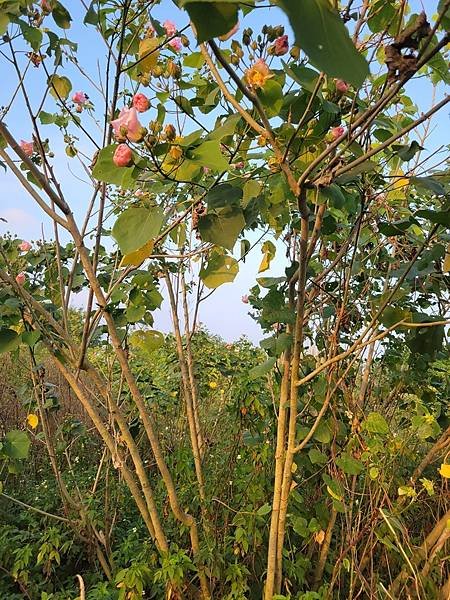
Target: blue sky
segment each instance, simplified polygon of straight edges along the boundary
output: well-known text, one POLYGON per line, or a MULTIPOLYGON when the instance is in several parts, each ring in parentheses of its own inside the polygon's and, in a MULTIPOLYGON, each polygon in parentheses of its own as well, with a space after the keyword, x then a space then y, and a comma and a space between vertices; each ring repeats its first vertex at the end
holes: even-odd
MULTIPOLYGON (((261 256, 258 247, 240 267, 239 274, 233 284, 224 285, 202 304, 200 319, 211 331, 231 341, 245 334, 254 341, 260 340, 261 334, 259 328, 248 315, 248 308, 240 299, 254 283, 261 256)), ((44 235, 47 239, 52 237, 52 227, 10 174, 0 171, 1 192, 0 215, 7 223, 0 221, 0 234, 10 230, 22 239, 36 240, 44 235)), ((55 155, 53 162, 56 171, 77 217, 81 220, 91 191, 91 186, 76 159, 70 159, 66 156, 59 131, 55 126, 47 126, 42 130, 50 140, 50 144, 55 155)), ((68 38, 79 45, 78 53, 79 63, 95 76, 98 70, 104 69, 105 46, 93 28, 82 25, 83 10, 80 3, 66 2, 66 6, 71 10, 74 21, 71 29, 67 32, 68 38)), ((19 95, 5 121, 16 138, 28 140, 32 137, 22 98, 19 95)), ((433 131, 427 143, 427 150, 431 150, 441 144, 448 143, 448 112, 438 114, 432 124, 433 131)), ((152 15, 161 21, 168 19, 175 21, 180 29, 188 22, 187 15, 177 9, 170 0, 165 0, 155 7, 152 15)), ((265 22, 273 25, 284 24, 289 34, 289 29, 279 8, 267 10, 257 10, 244 25, 250 24, 256 31, 265 22)), ((432 104, 431 87, 419 79, 408 85, 407 92, 424 112, 432 104)), ((30 68, 25 80, 33 106, 37 106, 42 95, 44 77, 41 69, 30 68)), ((0 75, 4 84, 0 87, 0 106, 8 104, 16 84, 10 69, 6 67, 4 59, 0 56, 0 75)), ((74 68, 70 66, 68 73, 73 85, 73 91, 83 89, 95 103, 98 94, 74 68)), ((165 331, 171 329, 167 309, 155 313, 155 327, 165 331)), ((270 275, 280 275, 283 269, 283 258, 279 257, 273 264, 270 275)), ((94 152, 94 145, 82 140, 80 149, 91 157, 94 152)), ((426 0, 426 12, 431 16, 437 5, 437 0, 426 0)), ((47 112, 56 112, 55 101, 49 96, 44 107, 47 112)), ((438 88, 436 102, 445 91, 438 88)), ((146 112, 146 119, 151 120, 154 116, 146 112)), ((91 124, 88 128, 95 133, 95 127, 91 124)), ((415 2, 419 11, 422 3, 415 2)), ((49 59, 47 68, 53 67, 49 59)))

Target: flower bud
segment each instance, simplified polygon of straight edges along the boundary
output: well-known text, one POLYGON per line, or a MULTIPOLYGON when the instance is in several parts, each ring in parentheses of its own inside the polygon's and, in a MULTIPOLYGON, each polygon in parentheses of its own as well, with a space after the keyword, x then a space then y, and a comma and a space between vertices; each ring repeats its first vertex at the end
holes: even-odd
POLYGON ((165 126, 164 131, 165 136, 168 141, 172 141, 175 139, 176 135, 176 131, 175 127, 171 124, 169 124, 165 126))
POLYGON ((113 160, 114 164, 118 167, 128 167, 132 164, 133 160, 132 149, 126 144, 122 143, 117 146, 113 156, 113 160))
POLYGON ((21 286, 24 285, 24 284, 26 280, 26 275, 24 272, 20 272, 15 278, 16 283, 21 286))
POLYGON ((150 107, 150 100, 142 93, 138 93, 133 96, 132 103, 133 107, 140 113, 147 111, 150 107))
POLYGON ((299 58, 300 54, 300 48, 296 46, 292 46, 290 50, 290 56, 295 60, 299 58))

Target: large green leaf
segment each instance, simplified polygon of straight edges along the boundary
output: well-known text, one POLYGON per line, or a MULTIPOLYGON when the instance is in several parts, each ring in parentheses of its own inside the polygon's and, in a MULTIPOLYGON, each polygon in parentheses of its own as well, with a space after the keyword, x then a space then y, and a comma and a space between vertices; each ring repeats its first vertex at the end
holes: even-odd
POLYGON ((157 207, 150 208, 136 207, 132 207, 125 210, 117 219, 112 229, 112 234, 119 246, 121 252, 124 256, 140 248, 159 233, 164 218, 164 214, 161 208, 157 207))
POLYGON ((334 77, 340 78, 358 87, 362 84, 369 73, 367 61, 356 49, 343 22, 336 11, 332 9, 328 0, 279 0, 278 4, 286 13, 294 31, 297 45, 308 54, 311 62, 317 68, 334 77))
POLYGON ((191 20, 195 27, 197 35, 197 39, 199 43, 204 42, 215 37, 226 34, 237 24, 238 18, 238 4, 232 0, 224 0, 217 2, 206 0, 181 0, 180 5, 187 10, 191 20))
POLYGON ((60 2, 56 2, 52 11, 52 16, 55 22, 60 28, 65 29, 69 29, 72 18, 71 18, 70 14, 64 6, 60 2))
POLYGON ((12 459, 24 459, 28 457, 30 442, 26 432, 18 430, 12 430, 5 435, 3 443, 3 451, 6 456, 12 459))
POLYGON ((69 95, 72 89, 72 85, 70 81, 67 77, 54 74, 48 78, 48 83, 50 94, 57 100, 62 99, 66 99, 69 95))
POLYGON ((190 150, 188 158, 194 163, 217 171, 225 171, 228 169, 229 165, 226 159, 221 152, 219 140, 208 140, 194 149, 190 150))
POLYGON ((219 211, 210 213, 200 218, 198 227, 202 240, 206 242, 210 242, 223 247, 227 249, 232 250, 237 239, 240 233, 245 226, 245 221, 243 213, 239 207, 233 206, 228 206, 219 211))
POLYGON ((5 328, 1 328, 0 331, 0 354, 13 350, 17 347, 20 342, 20 336, 13 330, 5 328))
POLYGON ((363 424, 363 428, 368 431, 372 433, 376 433, 381 435, 385 435, 389 433, 389 426, 385 418, 379 413, 375 412, 370 412, 363 424))
POLYGON ((132 333, 129 337, 130 346, 138 348, 142 350, 147 353, 150 353, 159 348, 164 344, 164 336, 161 332, 154 330, 137 330, 132 333))
POLYGON ((344 452, 336 459, 336 463, 339 468, 345 473, 351 475, 358 475, 364 468, 363 463, 349 454, 344 452))
POLYGON ((258 95, 265 110, 268 117, 273 117, 279 115, 280 112, 283 105, 283 93, 282 86, 278 82, 271 79, 268 79, 264 85, 265 86, 258 91, 258 95))
POLYGON ((250 379, 256 379, 261 377, 267 374, 271 371, 274 366, 276 362, 276 357, 271 357, 263 363, 254 367, 249 371, 249 375, 250 379))
POLYGON ((228 183, 215 185, 208 193, 206 199, 208 210, 214 210, 233 205, 239 206, 243 193, 241 189, 228 183))
POLYGON ((214 253, 210 258, 208 264, 200 270, 200 277, 205 285, 210 289, 214 289, 225 283, 233 282, 239 270, 238 262, 232 257, 217 253, 214 253))

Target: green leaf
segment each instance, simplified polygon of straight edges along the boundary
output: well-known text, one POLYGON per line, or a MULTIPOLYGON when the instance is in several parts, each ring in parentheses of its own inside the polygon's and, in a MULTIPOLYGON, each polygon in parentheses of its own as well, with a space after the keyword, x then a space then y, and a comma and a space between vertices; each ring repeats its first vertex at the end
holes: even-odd
POLYGON ((417 153, 425 149, 419 145, 417 141, 413 140, 409 145, 397 145, 393 146, 393 149, 396 153, 401 159, 403 161, 407 162, 411 160, 415 155, 417 153))
POLYGON ((382 435, 387 435, 389 432, 389 426, 387 422, 383 416, 379 413, 375 412, 371 412, 364 421, 363 426, 364 429, 372 433, 376 433, 382 435))
POLYGON ((343 22, 336 11, 332 9, 328 0, 279 0, 278 4, 287 15, 295 35, 297 45, 308 54, 312 64, 332 77, 341 78, 359 88, 369 73, 367 61, 356 49, 343 22))
POLYGON ((39 340, 41 336, 40 332, 38 331, 26 331, 21 334, 21 336, 22 342, 30 347, 34 347, 39 340))
POLYGON ((422 210, 418 210, 414 216, 424 218, 428 220, 433 223, 449 226, 450 224, 450 211, 444 211, 422 210))
POLYGON ((357 475, 364 470, 364 466, 362 462, 356 459, 347 453, 342 453, 336 460, 337 466, 345 473, 351 475, 357 475))
POLYGON ((52 16, 55 22, 60 28, 65 29, 69 29, 71 25, 70 24, 72 20, 70 14, 64 6, 58 1, 54 5, 52 12, 52 16))
POLYGON ((39 119, 42 124, 51 124, 55 122, 55 115, 44 111, 40 111, 39 115, 39 119))
POLYGON ((262 287, 265 288, 269 288, 277 286, 282 283, 286 282, 286 277, 261 277, 256 279, 257 283, 262 287))
POLYGON ((134 166, 117 168, 113 161, 113 156, 118 144, 112 144, 100 150, 95 160, 95 163, 92 172, 93 177, 98 180, 126 188, 128 184, 131 185, 138 176, 138 169, 134 166))
POLYGON ((124 256, 139 249, 151 239, 157 236, 159 232, 164 219, 164 214, 162 209, 158 207, 148 208, 130 207, 120 214, 112 229, 112 235, 117 242, 121 252, 124 256))
POLYGON ((258 181, 254 179, 250 179, 245 182, 243 189, 242 205, 244 208, 248 205, 249 201, 258 196, 262 189, 262 184, 258 181))
POLYGON ((257 510, 257 515, 260 516, 264 516, 270 513, 271 512, 271 508, 270 504, 267 503, 263 505, 257 510))
POLYGON ((223 0, 219 2, 213 2, 206 0, 181 0, 180 6, 186 9, 190 18, 194 25, 196 30, 198 43, 201 43, 218 36, 226 34, 237 24, 238 18, 238 4, 231 0, 223 0))
MULTIPOLYGON (((446 30, 450 29, 450 6, 446 9, 445 13, 442 18, 441 23, 441 28, 448 29, 446 30)), ((439 0, 437 11, 439 14, 443 13, 445 4, 446 4, 446 0, 439 0)))
POLYGON ((209 192, 206 197, 207 206, 209 211, 223 208, 229 206, 239 206, 243 194, 242 190, 235 186, 226 183, 215 185, 209 192))
POLYGON ((327 456, 324 453, 319 450, 315 448, 311 448, 308 453, 309 458, 312 464, 326 464, 328 459, 327 460, 327 456))
POLYGON ((332 433, 329 424, 325 421, 321 421, 318 426, 313 435, 314 439, 322 443, 327 444, 331 441, 332 437, 332 433))
POLYGON ((220 140, 224 137, 234 134, 236 130, 237 125, 241 119, 241 115, 237 113, 229 116, 225 119, 219 124, 216 123, 216 127, 209 135, 208 133, 207 139, 212 140, 216 139, 220 140))
POLYGON ((0 354, 14 350, 18 346, 20 342, 20 336, 13 330, 5 328, 1 328, 0 331, 0 354))
POLYGON ((217 253, 212 254, 206 267, 203 267, 200 271, 199 275, 205 285, 210 289, 214 289, 225 283, 233 282, 239 270, 238 262, 232 257, 217 253))
POLYGON ((188 158, 194 163, 217 171, 225 171, 228 169, 229 165, 226 159, 221 152, 219 140, 209 140, 211 141, 206 141, 202 144, 194 149, 190 149, 188 158))
POLYGON ((6 456, 12 459, 26 459, 28 456, 30 445, 30 441, 27 435, 24 431, 14 430, 9 432, 4 436, 3 447, 3 451, 6 456))
POLYGON ((142 331, 144 330, 139 330, 132 333, 129 337, 130 345, 140 349, 147 353, 151 353, 161 347, 164 343, 164 336, 161 332, 154 330, 142 331))
POLYGON ((283 67, 286 73, 296 82, 302 86, 307 92, 313 93, 319 76, 318 72, 310 68, 298 65, 289 65, 284 61, 282 60, 283 67))
POLYGON ((0 13, 0 35, 3 36, 6 32, 10 21, 8 15, 4 13, 0 13))
POLYGON ((276 81, 272 79, 268 79, 262 88, 258 90, 258 96, 263 106, 268 117, 278 116, 283 105, 283 93, 282 86, 276 81))
POLYGON ((256 366, 251 369, 248 374, 250 379, 256 379, 264 376, 270 372, 274 366, 276 362, 276 357, 270 357, 268 360, 261 364, 256 366))
POLYGON ((48 77, 48 84, 50 93, 56 100, 63 99, 65 100, 69 95, 72 89, 72 85, 70 81, 67 77, 55 74, 48 77))
POLYGON ((245 220, 242 210, 236 206, 227 206, 219 211, 213 212, 199 218, 198 229, 203 241, 210 242, 227 249, 232 250, 237 239, 242 230, 245 226, 245 220))
POLYGON ((186 67, 198 69, 203 66, 205 60, 201 52, 193 52, 187 56, 183 59, 183 63, 186 67))
POLYGON ((430 191, 437 195, 445 195, 446 192, 444 187, 434 178, 430 177, 409 177, 410 184, 413 184, 416 188, 423 189, 430 191))
POLYGON ((95 9, 95 5, 97 4, 97 0, 93 0, 90 4, 83 21, 84 24, 89 25, 97 26, 99 22, 99 17, 95 9))
POLYGON ((21 29, 24 38, 30 45, 34 51, 38 51, 42 43, 42 33, 39 28, 30 26, 29 24, 24 21, 20 19, 13 19, 13 23, 14 22, 18 23, 21 29))

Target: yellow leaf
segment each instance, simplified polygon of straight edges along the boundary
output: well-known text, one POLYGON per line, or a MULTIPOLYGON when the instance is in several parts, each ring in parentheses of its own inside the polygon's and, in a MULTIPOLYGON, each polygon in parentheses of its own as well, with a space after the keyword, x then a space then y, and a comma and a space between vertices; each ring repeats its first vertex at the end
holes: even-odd
POLYGON ((276 248, 272 242, 267 241, 263 243, 261 250, 264 254, 263 258, 259 267, 258 273, 264 272, 270 268, 271 261, 274 257, 276 252, 276 248))
POLYGON ((450 464, 448 464, 442 463, 440 468, 439 471, 442 477, 450 479, 450 464))
POLYGON ((150 240, 143 246, 137 250, 124 256, 121 261, 119 267, 130 266, 140 266, 145 259, 149 257, 152 253, 154 245, 154 240, 150 240))
POLYGON ((320 545, 322 544, 325 538, 325 532, 324 530, 320 530, 314 534, 315 541, 320 545))
POLYGON ((443 272, 446 273, 450 272, 450 243, 447 247, 447 248, 443 264, 443 272))
POLYGON ((27 422, 29 426, 33 429, 34 429, 38 426, 39 420, 38 416, 35 414, 29 414, 27 417, 27 422))
POLYGON ((328 486, 326 488, 331 497, 338 501, 342 501, 342 496, 341 496, 337 494, 328 486))
POLYGON ((139 44, 139 61, 138 65, 143 71, 147 73, 151 71, 156 65, 159 57, 159 52, 155 49, 161 44, 157 38, 146 38, 141 40, 139 44))
POLYGON ((391 172, 392 183, 389 188, 386 198, 390 200, 401 200, 405 199, 406 189, 409 184, 409 179, 404 177, 403 178, 404 173, 401 169, 397 169, 391 172))
POLYGON ((57 100, 62 99, 66 99, 72 89, 72 85, 70 81, 67 77, 54 74, 49 77, 48 82, 50 94, 57 100))

